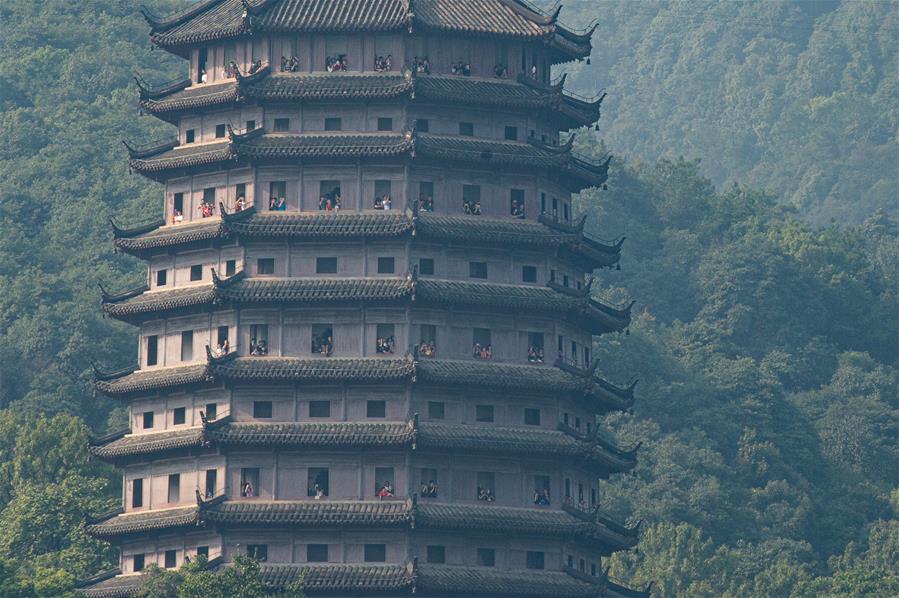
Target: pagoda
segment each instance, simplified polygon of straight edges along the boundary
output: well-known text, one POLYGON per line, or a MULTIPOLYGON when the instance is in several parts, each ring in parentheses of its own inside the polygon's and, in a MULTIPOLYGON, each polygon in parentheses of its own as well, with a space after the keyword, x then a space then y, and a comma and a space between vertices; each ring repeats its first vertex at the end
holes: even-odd
POLYGON ((130 171, 164 184, 163 218, 134 228, 113 224, 114 248, 147 262, 146 285, 122 294, 103 292, 103 311, 139 329, 138 364, 116 372, 96 371, 95 390, 128 405, 130 428, 91 442, 91 454, 124 470, 122 508, 89 522, 88 533, 121 547, 120 568, 82 583, 80 592, 93 597, 134 596, 149 565, 172 569, 205 554, 208 567, 227 567, 239 554, 260 560, 262 580, 274 589, 301 578, 308 596, 541 597, 647 596, 609 580, 603 558, 636 545, 639 531, 601 511, 600 481, 635 468, 637 447, 620 447, 599 433, 598 417, 633 405, 635 385, 617 386, 599 377, 591 351, 593 336, 624 331, 630 324, 630 307, 605 305, 591 297, 591 272, 618 266, 622 242, 593 240, 572 211, 572 194, 605 184, 609 160, 593 162, 574 153, 569 130, 596 124, 602 98, 578 98, 550 78, 552 66, 589 57, 592 31, 576 32, 520 0, 203 0, 164 20, 145 12, 154 45, 189 62, 189 78, 156 88, 137 78, 140 109, 178 128, 173 140, 144 149, 127 144, 130 171))

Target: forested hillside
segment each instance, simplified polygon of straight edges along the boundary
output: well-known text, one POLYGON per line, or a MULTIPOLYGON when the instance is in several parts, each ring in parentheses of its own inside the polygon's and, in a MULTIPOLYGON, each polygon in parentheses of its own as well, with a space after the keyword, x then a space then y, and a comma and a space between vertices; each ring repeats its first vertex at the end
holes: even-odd
MULTIPOLYGON (((615 155, 608 189, 584 193, 577 205, 598 237, 627 235, 621 271, 601 272, 595 291, 611 301, 638 300, 630 335, 602 338, 595 348, 603 373, 617 383, 640 377, 636 409, 605 422, 622 444, 643 441, 637 474, 601 484, 601 498, 608 511, 646 520, 639 549, 611 559, 611 575, 636 587, 653 580, 657 597, 899 596, 899 363, 899 226, 896 219, 896 6, 885 3, 697 3, 570 2, 565 19, 579 25, 599 17, 593 62, 572 67, 572 82, 585 93, 609 90, 600 132, 582 131, 578 142, 583 152, 615 155)), ((86 437, 124 424, 118 404, 90 392, 91 361, 110 367, 126 365, 136 358, 134 329, 101 318, 97 282, 117 291, 144 279, 141 262, 113 254, 107 216, 132 224, 159 215, 161 188, 129 173, 120 140, 157 138, 168 126, 138 114, 132 73, 158 83, 180 76, 183 66, 161 51, 151 51, 136 5, 126 0, 7 0, 0 7, 0 399, 0 597, 68 595, 75 580, 111 565, 115 552, 83 535, 82 521, 121 500, 119 474, 87 458, 86 437)), ((169 13, 183 0, 151 1, 155 13, 169 13)))
POLYGON ((573 88, 588 96, 606 90, 601 134, 612 151, 652 163, 660 158, 701 158, 703 171, 717 186, 738 182, 769 191, 819 225, 832 221, 861 223, 877 209, 894 206, 899 193, 897 181, 897 123, 899 116, 899 2, 822 0, 806 1, 711 2, 707 0, 688 0, 624 2, 617 0, 564 1, 563 19, 581 27, 595 20, 598 25, 591 64, 583 63, 571 68, 573 88))

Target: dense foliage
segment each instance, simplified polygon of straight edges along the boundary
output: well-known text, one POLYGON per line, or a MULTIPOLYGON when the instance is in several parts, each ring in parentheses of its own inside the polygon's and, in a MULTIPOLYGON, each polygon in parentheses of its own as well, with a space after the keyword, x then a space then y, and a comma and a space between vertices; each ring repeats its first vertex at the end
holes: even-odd
POLYGON ((245 556, 238 555, 231 566, 212 570, 208 567, 206 557, 200 556, 196 561, 186 562, 177 570, 167 570, 154 566, 150 568, 143 583, 143 598, 268 598, 275 596, 282 598, 303 598, 302 579, 292 583, 276 594, 261 582, 259 562, 245 556))
MULTIPOLYGON (((584 193, 578 204, 599 236, 628 235, 621 271, 602 272, 600 291, 608 301, 639 300, 631 335, 599 339, 596 349, 603 373, 621 383, 631 374, 641 377, 635 413, 615 415, 607 423, 623 444, 643 440, 638 472, 601 485, 606 509, 647 521, 638 550, 611 559, 612 575, 636 586, 654 579, 663 596, 885 596, 899 593, 899 443, 897 437, 897 341, 899 234, 891 203, 895 198, 895 40, 883 39, 896 27, 893 15, 880 3, 715 3, 713 11, 692 0, 671 4, 583 2, 568 7, 578 20, 601 16, 593 64, 573 67, 573 80, 583 90, 609 88, 602 132, 580 134, 581 150, 601 155, 600 137, 617 156, 608 189, 584 193), (815 228, 808 221, 835 215, 844 225, 815 228)), ((144 280, 143 264, 112 254, 107 216, 132 224, 158 216, 160 188, 128 172, 119 140, 158 137, 167 125, 137 115, 132 72, 159 83, 177 77, 184 66, 163 52, 151 52, 135 4, 121 0, 49 0, 0 3, 0 364, 0 597, 67 595, 74 580, 114 565, 114 550, 83 535, 83 520, 120 501, 120 476, 86 457, 87 436, 123 425, 121 408, 90 391, 91 360, 110 366, 126 365, 135 353, 134 330, 101 318, 96 283, 119 290, 144 280)), ((157 0, 151 8, 167 14, 179 1, 157 0)), ((197 583, 219 583, 199 574, 197 583)))

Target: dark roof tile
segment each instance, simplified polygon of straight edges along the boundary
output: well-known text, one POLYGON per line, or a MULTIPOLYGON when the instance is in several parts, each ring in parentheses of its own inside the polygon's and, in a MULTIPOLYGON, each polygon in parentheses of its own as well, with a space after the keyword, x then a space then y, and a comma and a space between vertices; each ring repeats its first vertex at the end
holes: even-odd
POLYGON ((413 435, 411 427, 405 422, 293 422, 268 424, 256 423, 231 423, 210 431, 210 438, 219 444, 231 446, 289 446, 293 448, 302 447, 351 448, 376 447, 403 447, 412 443, 413 435))
POLYGON ((317 528, 378 527, 397 527, 410 525, 412 520, 411 509, 405 500, 361 501, 317 501, 313 500, 299 501, 257 501, 229 501, 206 511, 203 515, 204 521, 213 523, 246 526, 296 526, 317 528))
POLYGON ((121 459, 136 455, 142 455, 171 450, 199 447, 204 444, 204 434, 202 429, 193 428, 173 431, 138 434, 129 434, 107 443, 90 446, 90 452, 98 458, 106 460, 114 460, 121 459))
POLYGON ((118 515, 97 524, 88 525, 86 530, 89 535, 102 539, 110 539, 136 533, 147 533, 153 531, 188 527, 197 525, 198 508, 194 506, 161 510, 136 512, 118 515))
POLYGON ((207 364, 201 363, 185 366, 157 368, 136 371, 120 377, 108 380, 96 380, 95 387, 98 391, 110 396, 126 396, 132 394, 207 382, 209 378, 207 372, 207 364))

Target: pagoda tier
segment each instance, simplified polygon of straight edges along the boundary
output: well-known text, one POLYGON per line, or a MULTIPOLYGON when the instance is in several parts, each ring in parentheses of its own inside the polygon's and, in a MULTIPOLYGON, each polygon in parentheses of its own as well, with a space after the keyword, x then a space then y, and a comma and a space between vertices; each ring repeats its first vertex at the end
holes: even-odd
POLYGON ((126 293, 101 292, 104 314, 139 327, 137 366, 114 372, 95 371, 95 389, 128 406, 128 429, 91 441, 89 452, 123 470, 123 507, 89 524, 87 532, 120 546, 120 569, 86 582, 79 591, 92 597, 136 596, 148 565, 172 568, 206 554, 211 568, 227 567, 242 553, 260 560, 263 582, 275 589, 302 578, 306 595, 464 597, 647 596, 609 581, 601 559, 637 544, 639 529, 603 513, 600 481, 635 469, 639 444, 625 448, 605 436, 598 416, 632 407, 635 383, 619 387, 598 377, 592 350, 595 335, 628 330, 632 305, 614 307, 597 300, 590 272, 619 266, 623 239, 605 243, 588 236, 572 205, 572 193, 606 184, 610 158, 587 159, 573 152, 574 138, 559 132, 596 123, 603 98, 584 99, 564 91, 565 77, 552 81, 552 65, 590 56, 590 32, 576 33, 520 0, 202 0, 166 20, 145 13, 154 44, 188 60, 188 78, 155 89, 138 78, 140 109, 177 127, 177 139, 146 148, 128 147, 130 170, 165 185, 162 219, 132 228, 113 227, 115 249, 147 261, 146 283, 126 293))
MULTIPOLYGON (((263 581, 273 589, 284 587, 293 581, 303 579, 306 595, 343 595, 352 596, 367 595, 416 596, 426 598, 460 597, 471 598, 544 598, 548 596, 569 596, 573 598, 646 598, 650 596, 651 586, 641 591, 629 589, 614 582, 605 574, 601 577, 588 576, 573 568, 566 568, 562 571, 537 573, 532 571, 514 572, 487 569, 480 567, 451 567, 419 563, 415 560, 397 565, 305 565, 301 566, 263 565, 260 570, 263 581)), ((136 595, 141 589, 139 576, 120 576, 121 570, 113 570, 89 580, 92 585, 82 593, 90 598, 124 598, 136 595)), ((222 565, 218 561, 210 563, 210 568, 218 568, 222 565)))
POLYGON ((206 113, 257 103, 328 103, 354 101, 392 101, 410 105, 457 106, 461 104, 479 107, 536 111, 541 117, 565 130, 591 125, 599 120, 602 97, 583 99, 564 92, 565 76, 553 84, 544 84, 521 74, 514 80, 427 75, 420 75, 411 70, 400 73, 345 73, 338 77, 323 73, 282 73, 273 75, 271 67, 265 67, 252 75, 238 76, 233 80, 201 87, 192 86, 190 78, 155 90, 141 80, 137 79, 141 109, 174 125, 186 114, 206 113))
POLYGON ((145 11, 145 16, 151 28, 151 40, 158 46, 186 57, 190 46, 252 35, 397 33, 406 35, 425 34, 451 34, 512 40, 534 44, 545 48, 548 58, 554 63, 586 58, 591 52, 590 38, 595 27, 586 32, 579 33, 559 25, 557 12, 551 16, 539 13, 518 0, 255 0, 209 0, 201 2, 181 13, 163 20, 145 11))
POLYGON ((131 170, 158 180, 227 167, 236 168, 261 164, 306 164, 375 161, 380 164, 392 160, 404 163, 439 165, 448 162, 480 168, 502 168, 507 172, 538 173, 575 191, 602 185, 607 179, 609 161, 594 164, 572 154, 573 135, 564 146, 553 146, 533 139, 525 142, 484 140, 463 136, 437 135, 409 131, 404 134, 380 133, 319 133, 266 135, 264 129, 259 128, 241 135, 231 134, 228 141, 180 147, 175 141, 141 150, 129 148, 131 170))
POLYGON ((466 387, 489 390, 553 392, 586 403, 594 413, 628 409, 633 403, 635 382, 627 387, 619 387, 593 375, 592 371, 579 370, 557 361, 557 367, 432 359, 392 358, 325 359, 320 358, 233 357, 214 358, 205 363, 176 367, 141 370, 134 367, 110 373, 96 372, 95 390, 111 397, 131 399, 147 393, 165 392, 169 393, 190 388, 219 386, 225 383, 248 382, 266 382, 315 383, 319 382, 405 384, 466 387))
POLYGON ((115 246, 120 251, 146 259, 158 254, 218 247, 248 240, 287 240, 293 242, 333 240, 411 240, 416 243, 439 242, 464 243, 550 251, 589 270, 617 265, 624 238, 611 243, 604 243, 593 239, 583 233, 583 219, 577 226, 565 225, 549 217, 541 217, 539 222, 520 220, 439 215, 422 211, 389 211, 357 213, 335 212, 301 214, 297 213, 263 212, 251 208, 239 213, 205 220, 198 223, 167 227, 163 219, 145 226, 127 229, 114 227, 115 246))

